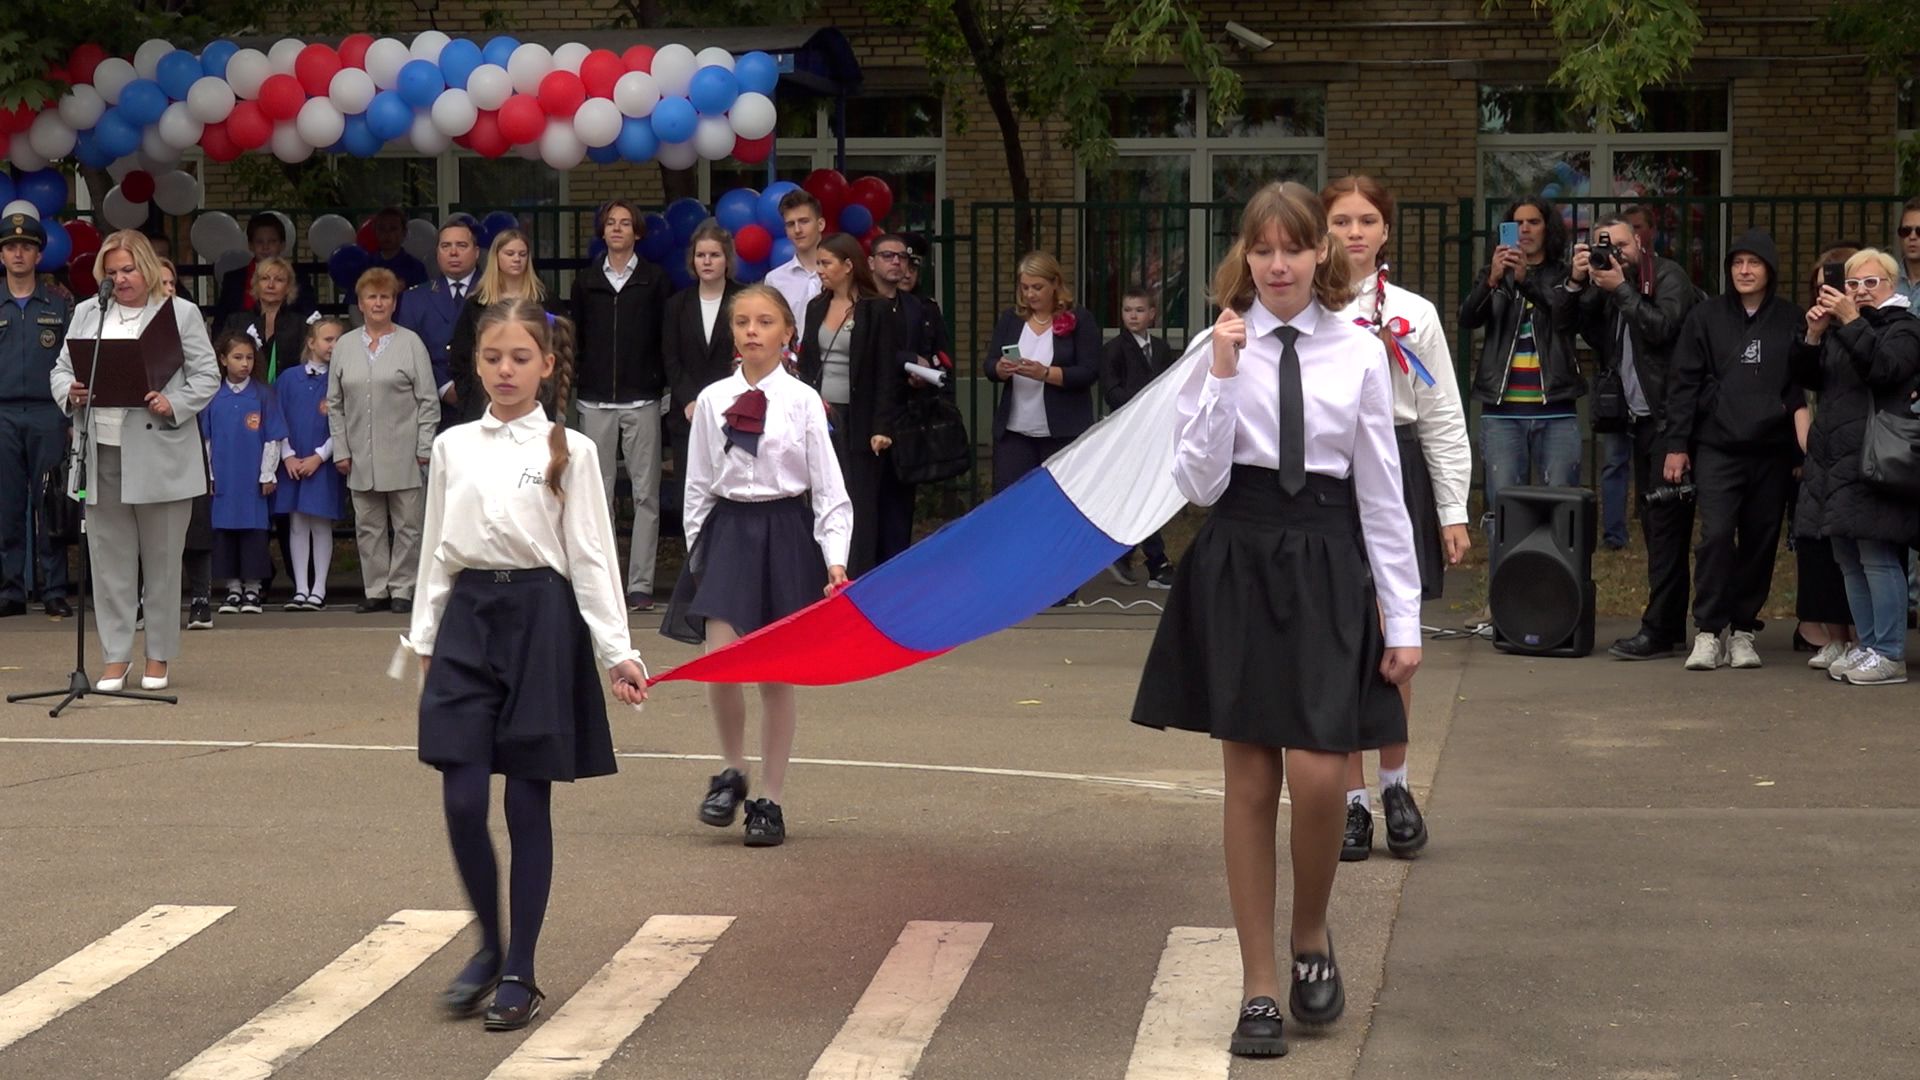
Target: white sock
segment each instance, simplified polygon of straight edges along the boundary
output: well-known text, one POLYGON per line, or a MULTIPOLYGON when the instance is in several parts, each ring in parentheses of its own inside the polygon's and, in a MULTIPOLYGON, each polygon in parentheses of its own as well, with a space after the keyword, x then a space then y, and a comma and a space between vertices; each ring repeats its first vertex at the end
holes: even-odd
POLYGON ((325 598, 331 561, 334 552, 333 523, 331 519, 320 517, 309 517, 312 534, 311 548, 313 565, 313 576, 309 595, 317 601, 325 598))
POLYGON ((1404 764, 1396 769, 1380 768, 1378 773, 1380 785, 1383 791, 1390 786, 1398 786, 1404 789, 1408 787, 1408 768, 1404 764))
POLYGON ((228 579, 227 588, 229 594, 239 594, 243 592, 242 583, 239 579, 228 579))
POLYGON ((244 588, 243 592, 250 593, 258 593, 260 590, 261 582, 258 580, 249 580, 244 583, 244 588))
POLYGON ((1347 793, 1347 803, 1352 804, 1357 804, 1370 811, 1370 801, 1368 791, 1365 787, 1351 790, 1347 793))
POLYGON ((304 515, 293 513, 288 533, 291 549, 291 562, 290 571, 294 581, 296 598, 306 596, 309 591, 309 576, 310 534, 305 526, 304 515))

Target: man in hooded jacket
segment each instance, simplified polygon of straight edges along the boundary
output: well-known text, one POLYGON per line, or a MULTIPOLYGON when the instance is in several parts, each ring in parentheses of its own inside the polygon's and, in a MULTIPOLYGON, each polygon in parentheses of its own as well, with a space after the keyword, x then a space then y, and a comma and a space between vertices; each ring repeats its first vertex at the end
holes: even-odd
POLYGON ((1730 247, 1726 266, 1731 291, 1693 308, 1675 345, 1669 376, 1664 479, 1676 484, 1691 470, 1702 531, 1695 552, 1694 647, 1686 663, 1687 670, 1761 667, 1753 637, 1762 625, 1757 616, 1768 595, 1796 450, 1794 412, 1807 406, 1804 392, 1792 380, 1788 362, 1791 345, 1804 331, 1804 312, 1776 296, 1778 253, 1768 232, 1753 228, 1730 247))

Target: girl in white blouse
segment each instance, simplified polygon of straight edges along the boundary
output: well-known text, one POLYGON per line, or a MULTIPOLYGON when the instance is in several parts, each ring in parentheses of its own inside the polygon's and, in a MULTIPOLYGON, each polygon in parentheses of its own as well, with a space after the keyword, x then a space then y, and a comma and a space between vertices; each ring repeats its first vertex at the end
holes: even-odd
MULTIPOLYGON (((819 394, 783 367, 784 348, 795 332, 791 309, 771 286, 753 285, 734 293, 726 313, 740 367, 729 377, 702 390, 692 417, 684 517, 689 560, 660 631, 668 636, 714 650, 805 607, 845 583, 854 515, 830 436, 825 407, 819 394)), ((708 692, 727 767, 712 779, 698 815, 708 825, 729 827, 744 801, 746 846, 775 846, 784 841, 783 783, 796 725, 794 687, 786 683, 762 683, 761 798, 747 800, 744 690, 736 684, 710 684, 708 692)))
POLYGON ((616 771, 599 672, 607 671, 615 698, 634 705, 646 699, 645 673, 631 645, 607 506, 600 494, 597 452, 588 438, 548 420, 537 398, 543 382, 552 381, 555 412, 564 415, 572 380, 574 344, 571 322, 549 316, 536 300, 524 298, 490 306, 477 322, 477 368, 491 405, 479 421, 451 428, 435 441, 419 567, 420 601, 413 611, 410 643, 426 672, 419 717, 419 756, 442 771, 444 804, 455 861, 480 923, 483 945, 441 998, 449 1012, 470 1016, 498 989, 484 1021, 491 1031, 523 1028, 538 1014, 542 996, 534 982, 534 952, 544 915, 552 875, 551 783, 616 771), (502 935, 495 861, 487 825, 491 773, 505 774, 505 812, 512 841, 510 937, 502 935))
POLYGON ((1345 998, 1326 915, 1340 849, 1346 754, 1405 736, 1405 716, 1394 688, 1419 665, 1419 585, 1400 476, 1385 355, 1379 339, 1336 314, 1351 298, 1350 265, 1331 250, 1324 213, 1312 191, 1291 182, 1261 189, 1245 209, 1239 236, 1214 277, 1213 300, 1223 309, 1215 325, 1189 347, 1207 353, 1179 397, 1175 481, 1186 496, 1213 509, 1181 564, 1144 671, 1133 715, 1135 723, 1205 732, 1223 741, 1226 871, 1243 965, 1243 1009, 1229 1048, 1238 1055, 1284 1054, 1274 934, 1276 825, 1283 776, 1292 795, 1291 1012, 1300 1023, 1328 1024, 1342 1014, 1345 998))

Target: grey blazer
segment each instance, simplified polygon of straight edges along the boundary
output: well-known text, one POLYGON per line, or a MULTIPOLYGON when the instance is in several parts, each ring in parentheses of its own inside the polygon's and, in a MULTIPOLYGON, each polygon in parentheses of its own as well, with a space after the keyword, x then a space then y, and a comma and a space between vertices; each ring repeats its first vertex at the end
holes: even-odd
MULTIPOLYGON (((220 383, 218 364, 199 309, 189 301, 177 297, 171 301, 183 348, 184 363, 161 390, 173 412, 170 420, 145 409, 128 409, 121 436, 122 501, 127 504, 149 504, 191 499, 208 492, 197 416, 213 397, 220 383)), ((65 342, 49 379, 52 398, 65 414, 73 415, 67 392, 76 379, 75 367, 89 364, 89 354, 74 358, 65 342)), ((69 338, 92 339, 98 336, 102 316, 97 296, 79 302, 68 330, 69 338)), ((142 332, 167 299, 150 299, 138 324, 142 332)), ((95 443, 88 441, 87 475, 97 475, 95 443)), ((97 486, 89 485, 88 504, 98 503, 97 486)))
POLYGON ((360 327, 349 331, 337 341, 329 368, 327 403, 333 461, 351 461, 347 484, 351 491, 391 492, 425 486, 420 461, 429 458, 440 415, 437 385, 425 344, 415 332, 396 325, 377 362, 369 355, 360 327))

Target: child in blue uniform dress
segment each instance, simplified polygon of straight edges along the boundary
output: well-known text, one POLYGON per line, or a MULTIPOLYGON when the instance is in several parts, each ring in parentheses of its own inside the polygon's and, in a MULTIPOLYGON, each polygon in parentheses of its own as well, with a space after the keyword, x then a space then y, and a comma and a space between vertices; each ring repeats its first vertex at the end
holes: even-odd
POLYGON ((324 607, 333 545, 333 524, 344 516, 344 478, 331 466, 331 444, 326 403, 329 365, 334 345, 347 328, 344 319, 324 316, 308 324, 301 364, 282 369, 274 385, 286 439, 281 456, 278 485, 273 498, 273 513, 290 515, 288 552, 295 593, 285 611, 318 610, 324 607))
POLYGON ((224 376, 222 385, 198 419, 213 473, 211 517, 214 533, 212 574, 227 580, 229 593, 219 609, 223 613, 260 613, 260 583, 272 573, 267 541, 271 524, 269 496, 275 491, 279 446, 286 435, 272 390, 250 378, 256 356, 254 343, 244 334, 226 333, 215 345, 224 376))

